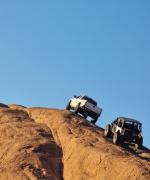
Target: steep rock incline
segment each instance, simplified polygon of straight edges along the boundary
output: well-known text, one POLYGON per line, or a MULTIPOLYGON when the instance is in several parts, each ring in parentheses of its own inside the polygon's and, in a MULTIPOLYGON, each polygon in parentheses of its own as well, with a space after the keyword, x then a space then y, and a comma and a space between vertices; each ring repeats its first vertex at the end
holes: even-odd
MULTIPOLYGON (((25 109, 28 113, 30 117, 38 123, 42 123, 46 125, 50 128, 55 141, 60 148, 62 148, 63 158, 63 164, 64 168, 63 172, 63 176, 65 180, 85 180, 105 180, 109 179, 114 180, 126 180, 124 179, 133 180, 141 180, 150 179, 150 164, 149 159, 143 159, 132 153, 128 150, 114 145, 103 137, 103 130, 87 123, 84 119, 77 116, 67 111, 63 110, 59 110, 43 108, 28 108, 30 109, 25 109)), ((149 152, 146 153, 149 155, 149 152)))
POLYGON ((61 148, 57 146, 54 140, 51 132, 49 128, 42 124, 36 123, 31 119, 25 111, 17 109, 10 109, 5 106, 1 106, 0 109, 0 180, 13 180, 11 179, 20 180, 57 180, 62 179, 62 171, 63 167, 61 159, 62 157, 62 153, 61 148))

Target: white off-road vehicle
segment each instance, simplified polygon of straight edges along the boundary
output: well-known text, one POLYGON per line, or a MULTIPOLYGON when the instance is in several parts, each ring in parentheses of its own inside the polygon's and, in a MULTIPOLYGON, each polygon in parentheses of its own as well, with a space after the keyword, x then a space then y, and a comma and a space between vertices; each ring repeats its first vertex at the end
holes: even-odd
POLYGON ((137 148, 142 148, 143 141, 142 132, 142 124, 138 121, 133 119, 122 117, 118 117, 117 119, 110 124, 107 125, 104 131, 104 136, 107 137, 112 137, 112 140, 114 144, 123 144, 125 141, 130 143, 134 143, 139 147, 137 148))
POLYGON ((91 123, 95 124, 97 120, 100 116, 102 111, 102 109, 97 106, 97 102, 87 96, 74 96, 69 102, 67 106, 66 107, 67 110, 73 110, 76 114, 80 113, 78 114, 84 115, 82 116, 86 119, 88 116, 92 118, 91 123))

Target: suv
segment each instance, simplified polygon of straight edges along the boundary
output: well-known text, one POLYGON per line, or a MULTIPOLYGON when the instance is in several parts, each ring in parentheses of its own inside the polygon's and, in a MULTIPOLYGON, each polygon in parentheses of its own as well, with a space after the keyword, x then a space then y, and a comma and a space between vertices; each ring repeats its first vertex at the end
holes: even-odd
POLYGON ((95 124, 98 118, 99 118, 102 111, 102 109, 97 106, 97 102, 87 96, 74 96, 69 102, 67 106, 66 107, 67 110, 71 110, 72 109, 77 114, 79 113, 84 116, 85 120, 88 116, 92 118, 91 123, 95 124))
POLYGON ((143 138, 141 132, 142 134, 142 124, 138 121, 133 119, 121 117, 118 117, 117 119, 110 124, 107 125, 104 131, 104 136, 107 137, 113 137, 113 140, 112 140, 114 144, 121 144, 125 141, 130 142, 128 143, 132 142, 136 144, 139 148, 141 148, 143 143, 143 138))

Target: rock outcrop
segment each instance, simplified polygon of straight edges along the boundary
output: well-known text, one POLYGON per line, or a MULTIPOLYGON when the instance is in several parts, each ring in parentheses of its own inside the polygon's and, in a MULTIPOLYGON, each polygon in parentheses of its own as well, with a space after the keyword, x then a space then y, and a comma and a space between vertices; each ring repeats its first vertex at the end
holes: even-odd
POLYGON ((9 105, 9 107, 0 107, 0 179, 5 180, 10 180, 14 179, 19 180, 72 180, 105 180, 109 179, 114 180, 122 180, 126 179, 131 180, 139 180, 150 179, 150 151, 144 147, 143 150, 136 151, 133 149, 120 147, 112 144, 110 140, 105 139, 103 136, 103 129, 96 126, 92 125, 81 117, 77 116, 70 112, 65 110, 61 110, 44 108, 27 108, 23 106, 15 105, 9 105))

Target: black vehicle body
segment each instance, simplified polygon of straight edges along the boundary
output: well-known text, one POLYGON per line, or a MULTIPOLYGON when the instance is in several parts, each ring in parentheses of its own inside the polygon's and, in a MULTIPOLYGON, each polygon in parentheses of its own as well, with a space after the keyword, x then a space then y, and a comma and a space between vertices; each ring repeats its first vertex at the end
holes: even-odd
POLYGON ((138 147, 141 147, 143 143, 143 138, 141 132, 142 134, 142 124, 138 121, 133 119, 122 117, 118 117, 117 119, 110 124, 107 125, 105 129, 104 135, 107 137, 112 136, 113 138, 113 143, 116 144, 125 142, 125 141, 130 143, 134 143, 138 145, 138 147))
POLYGON ((99 117, 100 117, 102 110, 101 108, 97 106, 97 102, 91 98, 87 96, 83 95, 79 95, 81 96, 74 96, 69 102, 66 107, 67 110, 73 110, 76 114, 80 114, 81 115, 86 119, 88 117, 90 117, 92 123, 95 124, 99 117))

